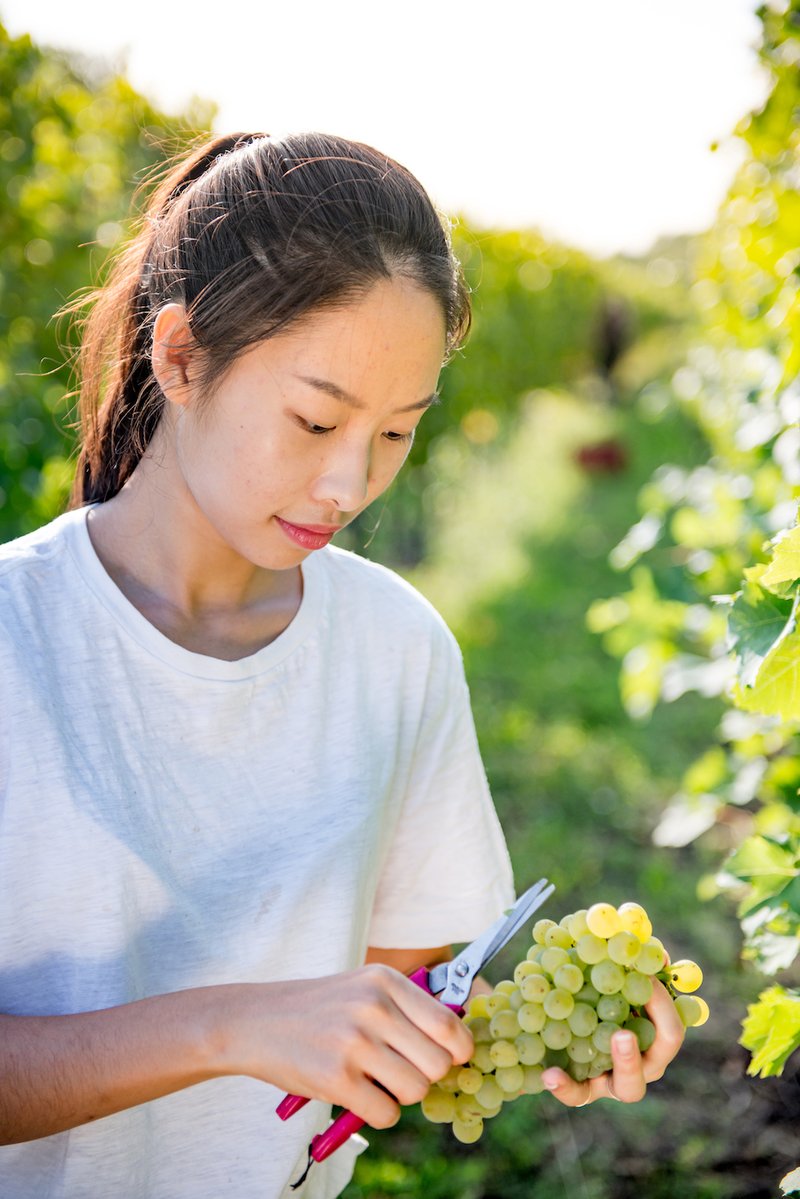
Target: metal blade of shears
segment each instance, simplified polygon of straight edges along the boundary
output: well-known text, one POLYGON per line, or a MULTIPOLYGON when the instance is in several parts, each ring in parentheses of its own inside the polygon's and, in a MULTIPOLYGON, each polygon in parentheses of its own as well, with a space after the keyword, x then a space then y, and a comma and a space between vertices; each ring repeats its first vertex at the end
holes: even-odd
POLYGON ((526 891, 507 912, 452 960, 434 967, 428 974, 428 985, 431 992, 443 1003, 463 1007, 473 981, 482 968, 500 951, 527 920, 554 892, 555 887, 543 878, 526 891))

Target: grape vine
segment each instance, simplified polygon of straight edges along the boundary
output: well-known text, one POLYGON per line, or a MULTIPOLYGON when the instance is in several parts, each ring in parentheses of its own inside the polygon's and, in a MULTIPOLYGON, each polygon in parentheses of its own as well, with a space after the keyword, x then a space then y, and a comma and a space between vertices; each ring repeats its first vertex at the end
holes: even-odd
MULTIPOLYGON (((667 382, 650 382, 642 398, 651 409, 676 404, 692 419, 708 444, 708 461, 693 470, 664 464, 640 494, 641 517, 613 552, 612 563, 631 577, 628 591, 592 605, 588 624, 622 662, 620 691, 631 717, 646 718, 659 701, 674 701, 690 690, 727 701, 716 742, 690 767, 654 833, 657 844, 684 845, 733 813, 745 833, 705 893, 729 892, 737 901, 744 941, 743 956, 768 976, 790 968, 800 948, 800 625, 800 527, 797 523, 800 470, 800 134, 796 116, 800 102, 800 0, 777 0, 758 9, 763 31, 759 57, 771 73, 772 87, 763 109, 745 118, 735 130, 749 151, 696 264, 693 297, 697 301, 701 334, 684 363, 667 382)), ((800 1043, 800 989, 777 982, 766 988, 744 1018, 741 1042, 751 1053, 750 1074, 777 1074, 800 1043)))

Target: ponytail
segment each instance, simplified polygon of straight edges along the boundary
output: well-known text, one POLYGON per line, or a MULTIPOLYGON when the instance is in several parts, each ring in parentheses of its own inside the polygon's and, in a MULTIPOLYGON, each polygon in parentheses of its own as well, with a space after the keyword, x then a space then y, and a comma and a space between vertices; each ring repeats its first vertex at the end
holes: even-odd
MULTIPOLYGON (((109 499, 119 491, 143 455, 161 418, 164 400, 151 369, 152 326, 157 310, 151 302, 153 224, 167 214, 171 204, 223 154, 232 151, 255 135, 233 134, 202 145, 177 165, 168 163, 164 177, 153 193, 137 234, 121 252, 104 286, 61 311, 66 314, 91 303, 91 312, 84 324, 79 357, 81 446, 70 503, 70 507, 109 499)), ((152 184, 152 175, 142 186, 152 184)))
POLYGON ((61 310, 65 314, 92 305, 83 325, 79 358, 81 446, 70 506, 108 500, 118 493, 144 454, 159 423, 165 402, 151 366, 153 324, 162 305, 174 301, 185 305, 190 330, 202 353, 200 387, 207 396, 239 353, 257 341, 270 336, 310 310, 354 296, 382 278, 402 274, 432 292, 441 303, 448 333, 448 352, 463 340, 469 325, 469 296, 451 249, 447 229, 419 183, 406 169, 367 146, 322 134, 294 135, 279 142, 263 134, 238 133, 214 139, 168 167, 152 194, 135 235, 118 256, 105 285, 61 310))

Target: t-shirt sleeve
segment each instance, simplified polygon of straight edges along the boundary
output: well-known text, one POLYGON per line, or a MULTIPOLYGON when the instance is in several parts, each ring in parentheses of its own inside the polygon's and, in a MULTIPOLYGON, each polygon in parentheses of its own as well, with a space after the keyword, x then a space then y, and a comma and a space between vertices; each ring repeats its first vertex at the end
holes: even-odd
POLYGON ((370 924, 369 945, 385 948, 419 948, 470 941, 514 902, 514 884, 508 852, 491 796, 479 750, 460 650, 451 633, 443 626, 437 634, 402 808, 379 881, 370 924))

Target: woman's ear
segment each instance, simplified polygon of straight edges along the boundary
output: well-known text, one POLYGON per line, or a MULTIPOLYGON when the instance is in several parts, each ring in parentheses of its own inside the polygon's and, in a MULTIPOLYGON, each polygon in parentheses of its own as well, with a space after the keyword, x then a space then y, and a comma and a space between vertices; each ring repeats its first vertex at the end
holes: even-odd
POLYGON ((163 306, 157 313, 153 330, 152 369, 161 390, 168 401, 183 407, 191 400, 191 367, 198 348, 190 330, 185 309, 182 305, 172 302, 163 306))

